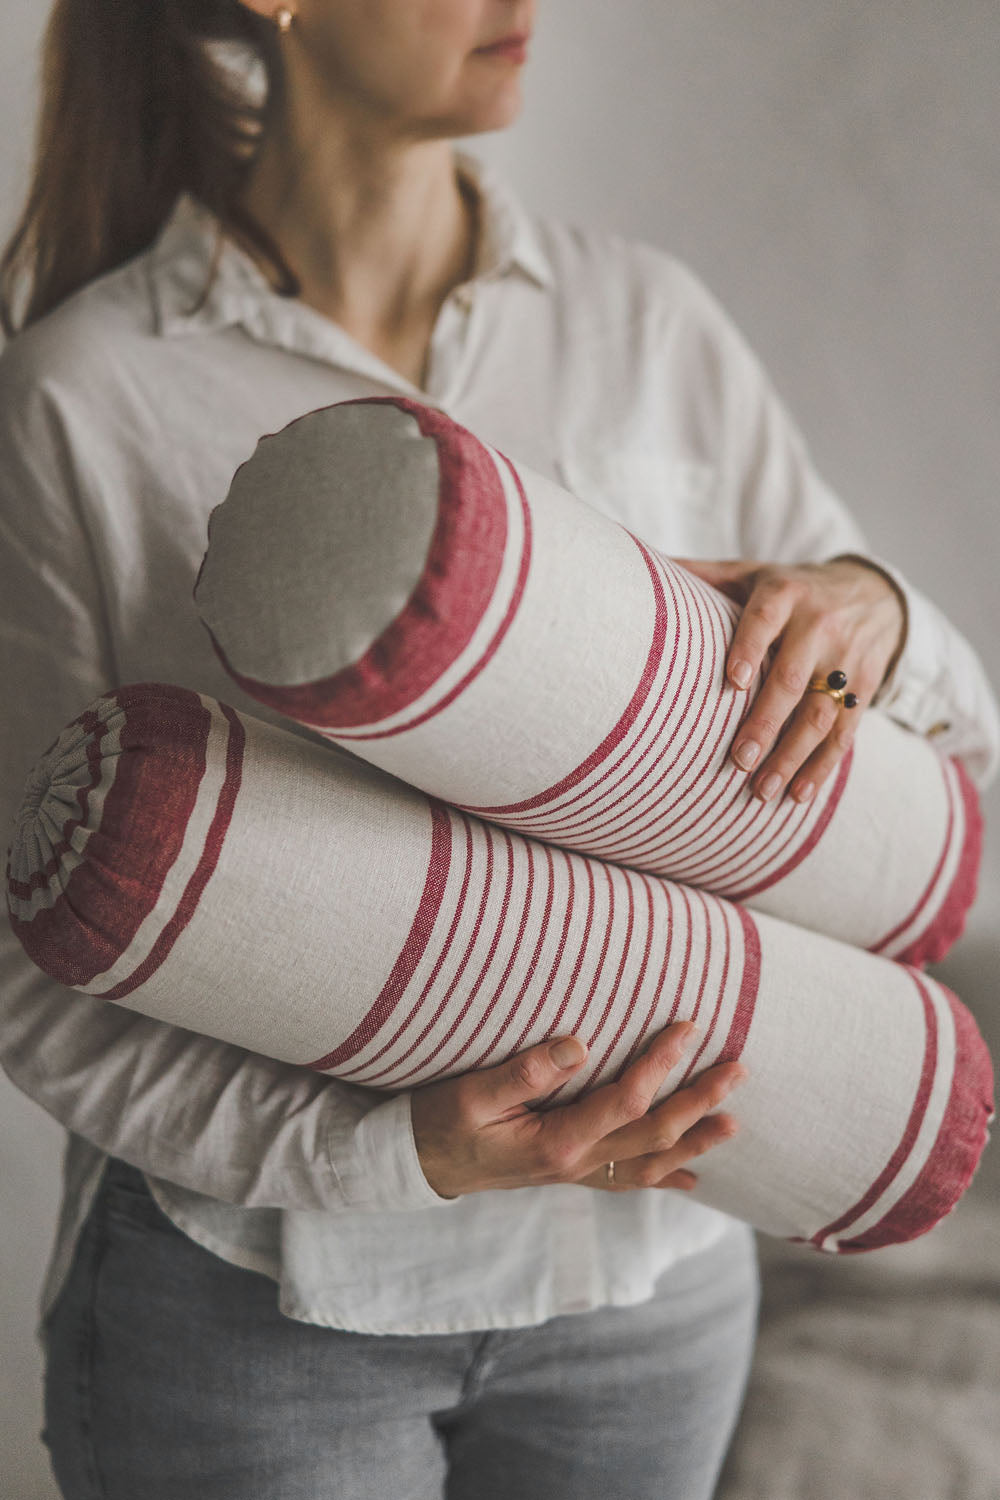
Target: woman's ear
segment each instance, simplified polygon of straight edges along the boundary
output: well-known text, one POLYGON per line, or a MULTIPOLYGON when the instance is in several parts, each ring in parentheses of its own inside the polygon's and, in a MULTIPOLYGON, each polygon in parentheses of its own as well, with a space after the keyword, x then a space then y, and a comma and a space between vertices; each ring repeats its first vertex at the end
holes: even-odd
POLYGON ((273 0, 237 0, 247 9, 264 18, 270 19, 280 26, 280 15, 285 12, 294 15, 293 7, 278 4, 273 0))

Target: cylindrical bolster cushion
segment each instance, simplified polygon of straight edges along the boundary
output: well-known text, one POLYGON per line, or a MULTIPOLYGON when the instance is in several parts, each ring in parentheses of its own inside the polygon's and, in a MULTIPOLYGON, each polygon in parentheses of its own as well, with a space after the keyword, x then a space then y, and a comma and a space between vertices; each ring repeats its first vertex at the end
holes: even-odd
POLYGON ((579 1033, 591 1046, 588 1063, 556 1100, 612 1079, 644 1043, 673 1019, 693 1018, 702 1031, 696 1054, 669 1079, 669 1089, 717 1061, 744 1058, 751 1074, 735 1104, 742 1132, 700 1160, 697 1196, 774 1234, 802 1238, 827 1251, 866 1249, 920 1235, 951 1209, 968 1183, 986 1140, 992 1082, 989 1058, 971 1016, 949 992, 919 972, 658 878, 547 846, 447 807, 351 758, 178 688, 144 685, 102 698, 61 736, 29 781, 10 856, 8 898, 14 929, 35 963, 63 983, 197 1031, 374 1088, 396 1090, 493 1064, 553 1034, 579 1033))
POLYGON ((911 964, 939 959, 960 932, 974 892, 982 834, 976 796, 963 768, 876 712, 866 712, 852 753, 809 805, 755 800, 727 752, 750 699, 726 686, 723 668, 737 610, 729 600, 551 482, 508 460, 442 414, 402 399, 374 399, 320 409, 261 441, 212 518, 208 551, 196 591, 198 607, 229 672, 251 695, 436 797, 548 842, 682 881, 911 964))

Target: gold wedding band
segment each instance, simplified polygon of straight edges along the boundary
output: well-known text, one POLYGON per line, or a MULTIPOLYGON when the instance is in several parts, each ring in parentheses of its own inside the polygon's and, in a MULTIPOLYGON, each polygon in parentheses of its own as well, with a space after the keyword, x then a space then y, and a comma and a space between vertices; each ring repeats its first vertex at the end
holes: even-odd
POLYGON ((858 703, 857 696, 853 693, 845 691, 848 678, 842 670, 836 669, 825 676, 817 676, 811 679, 807 691, 825 693, 846 709, 853 709, 858 703))
POLYGON ((615 1163, 613 1160, 606 1164, 606 1172, 607 1182, 612 1185, 615 1181, 615 1163))

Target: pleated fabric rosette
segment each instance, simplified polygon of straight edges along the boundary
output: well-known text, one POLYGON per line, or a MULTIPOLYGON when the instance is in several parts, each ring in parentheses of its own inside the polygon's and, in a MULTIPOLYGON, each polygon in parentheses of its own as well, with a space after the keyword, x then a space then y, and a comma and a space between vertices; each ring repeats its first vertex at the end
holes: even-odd
POLYGON ((645 1042, 672 1020, 693 1018, 703 1032, 695 1057, 677 1067, 664 1092, 718 1061, 742 1058, 751 1072, 739 1098, 740 1135, 700 1159, 696 1196, 773 1234, 807 1240, 827 1252, 869 1249, 922 1234, 953 1207, 975 1170, 992 1112, 990 1060, 971 1015, 947 990, 920 972, 656 876, 550 846, 441 803, 348 756, 179 688, 140 684, 102 698, 68 728, 33 771, 15 826, 7 873, 12 926, 34 962, 62 983, 213 1037, 376 1089, 397 1090, 493 1064, 551 1035, 577 1033, 590 1044, 590 1060, 553 1103, 612 1079, 645 1042))
POLYGON ((690 884, 888 956, 915 963, 938 960, 958 935, 974 896, 982 836, 977 797, 963 768, 875 711, 864 714, 853 751, 809 805, 758 802, 726 754, 749 698, 726 686, 723 668, 737 610, 730 601, 564 490, 495 451, 438 411, 395 397, 346 403, 314 411, 261 441, 212 517, 209 546, 195 597, 227 670, 252 696, 430 794, 532 837, 690 884))

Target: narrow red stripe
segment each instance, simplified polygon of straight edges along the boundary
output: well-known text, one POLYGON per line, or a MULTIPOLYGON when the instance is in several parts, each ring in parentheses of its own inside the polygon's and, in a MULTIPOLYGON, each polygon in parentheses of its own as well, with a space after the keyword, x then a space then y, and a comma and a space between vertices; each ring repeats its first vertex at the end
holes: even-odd
MULTIPOLYGON (((591 811, 614 791, 628 784, 635 770, 658 745, 663 728, 673 719, 677 701, 683 689, 691 659, 691 633, 685 636, 687 651, 669 707, 660 717, 663 701, 670 687, 679 652, 681 633, 675 630, 670 661, 666 667, 656 700, 632 743, 617 760, 592 782, 585 783, 558 806, 544 805, 536 812, 519 814, 518 827, 528 827, 532 833, 558 843, 552 836, 581 826, 588 827, 585 819, 581 825, 580 816, 591 811), (619 779, 603 791, 599 790, 633 755, 649 733, 649 742, 635 763, 619 779), (564 815, 569 813, 573 809, 569 823, 564 815)), ((683 715, 679 715, 664 745, 660 747, 651 769, 663 759, 683 725, 683 715)), ((672 578, 665 574, 676 616, 680 618, 681 612, 672 578)))
POLYGON ((993 1116, 993 1072, 990 1054, 969 1011, 949 991, 945 990, 956 1031, 956 1057, 949 1100, 934 1146, 919 1176, 883 1220, 853 1240, 841 1240, 838 1246, 840 1253, 853 1253, 907 1241, 927 1232, 952 1210, 970 1184, 988 1138, 988 1125, 993 1116))
POLYGON ((743 969, 739 994, 728 1035, 716 1060, 719 1064, 738 1060, 742 1054, 753 1018, 759 989, 761 973, 761 950, 758 930, 750 914, 740 906, 737 911, 742 926, 744 943, 743 969))
MULTIPOLYGON (((703 1029, 702 1039, 681 1080, 680 1087, 684 1086, 693 1074, 713 1039, 728 985, 732 954, 732 938, 726 911, 717 906, 716 910, 720 911, 725 937, 722 971, 715 1003, 710 1022, 703 1029)), ((706 968, 702 983, 704 987, 707 970, 707 959, 711 952, 711 922, 708 902, 701 892, 694 893, 701 902, 706 911, 706 968)))
MULTIPOLYGON (((673 937, 674 921, 673 905, 669 889, 664 882, 653 877, 666 900, 666 929, 662 962, 647 1013, 635 1036, 622 1065, 622 1072, 638 1054, 653 1023, 658 1014, 670 961, 673 937)), ((676 1011, 677 1002, 676 995, 672 1012, 665 1022, 661 1019, 660 1031, 669 1025, 676 1011)))
MULTIPOLYGON (((950 851, 955 819, 955 809, 954 802, 946 782, 946 793, 948 805, 948 815, 945 836, 942 842, 942 849, 932 874, 918 900, 910 912, 880 940, 871 946, 870 951, 877 954, 882 953, 914 922, 918 919, 927 905, 940 877, 941 873, 950 851)), ((940 769, 943 778, 946 774, 943 763, 940 769)))
MULTIPOLYGON (((487 830, 491 838, 495 835, 504 838, 507 855, 507 870, 504 894, 502 898, 500 911, 487 954, 481 965, 477 976, 449 1034, 451 1036, 465 1020, 483 985, 494 960, 510 911, 510 900, 514 882, 515 866, 513 847, 510 837, 504 829, 487 830)), ((472 1043, 471 1036, 454 1055, 424 1077, 423 1082, 427 1082, 453 1069, 456 1062, 472 1043)), ((485 1019, 481 1017, 472 1036, 477 1035, 485 1019)), ((427 1058, 421 1066, 426 1067, 431 1058, 427 1058)), ((497 999, 495 994, 491 1005, 497 999)))
MULTIPOLYGON (((588 1049, 592 1049, 599 1040, 617 997, 631 945, 635 915, 635 905, 631 871, 624 869, 620 872, 625 881, 628 899, 626 930, 622 946, 622 952, 615 976, 602 1012, 596 1024, 591 1026, 590 1035, 586 1040, 588 1049)), ((591 1072, 588 1079, 588 1086, 592 1088, 603 1071, 609 1055, 606 1051, 601 1061, 591 1072)))
POLYGON ((459 927, 471 879, 473 851, 472 830, 467 820, 462 819, 465 830, 465 863, 457 901, 446 936, 422 990, 405 1018, 376 1054, 351 1068, 340 1070, 339 1076, 346 1079, 361 1074, 366 1083, 386 1076, 394 1068, 392 1063, 380 1072, 371 1072, 374 1065, 393 1049, 413 1024, 420 1022, 425 1002, 433 992, 440 972, 450 952, 459 927))
MULTIPOLYGON (((503 996, 515 963, 521 952, 532 902, 534 887, 534 862, 531 843, 524 844, 527 863, 527 880, 519 926, 504 970, 491 998, 473 1032, 449 1063, 440 1069, 434 1077, 452 1069, 478 1039, 487 1025, 497 1005, 503 996)), ((510 837, 504 829, 500 831, 510 847, 510 837)), ((482 1060, 481 1056, 470 1068, 477 1066, 482 1060)))
POLYGON ((449 815, 441 803, 428 799, 432 822, 431 846, 424 888, 406 940, 383 989, 359 1026, 334 1050, 307 1066, 320 1071, 336 1067, 357 1055, 377 1034, 390 1018, 404 994, 427 947, 441 907, 451 860, 452 838, 449 815))
POLYGON ((921 999, 926 1029, 925 1051, 914 1101, 904 1132, 888 1163, 860 1200, 834 1221, 823 1228, 811 1237, 811 1242, 819 1249, 828 1237, 840 1234, 864 1214, 879 1199, 899 1173, 913 1148, 925 1115, 936 1073, 938 1057, 938 1042, 936 1013, 928 991, 921 977, 913 970, 911 977, 921 999))
POLYGON ((510 1050, 513 1055, 520 1051, 543 1009, 554 984, 555 978, 563 959, 574 906, 574 889, 573 872, 570 857, 565 851, 561 851, 567 868, 567 887, 564 918, 555 955, 535 1006, 510 1050))
POLYGON ((584 762, 556 785, 533 797, 518 803, 488 807, 470 807, 466 809, 480 816, 494 818, 529 811, 549 803, 577 786, 618 747, 636 720, 650 694, 665 649, 667 624, 664 592, 649 552, 639 540, 626 533, 639 549, 646 564, 652 584, 655 604, 655 617, 653 639, 639 683, 627 708, 614 728, 584 762))
MULTIPOLYGON (((470 1066, 474 1069, 479 1067, 502 1045, 507 1056, 514 1050, 508 1045, 507 1037, 508 1032, 517 1019, 524 996, 534 979, 537 967, 547 934, 552 911, 554 895, 554 868, 551 849, 545 845, 537 845, 545 857, 548 874, 548 885, 537 939, 522 982, 517 993, 493 1039, 470 1066)), ((533 852, 531 843, 526 846, 533 852)))
MULTIPOLYGON (((584 785, 577 795, 552 812, 539 826, 539 832, 558 841, 570 833, 578 847, 591 842, 611 823, 616 834, 629 826, 621 822, 621 810, 652 796, 683 760, 684 753, 697 727, 697 715, 692 719, 686 711, 699 688, 704 659, 704 632, 700 635, 693 681, 685 710, 677 714, 677 704, 685 687, 692 660, 692 645, 695 633, 692 629, 685 633, 686 654, 672 698, 662 718, 656 719, 670 685, 679 650, 680 632, 675 629, 672 656, 655 703, 635 739, 622 756, 595 781, 584 785), (639 791, 670 751, 678 735, 684 728, 687 732, 677 752, 659 778, 644 792, 639 791), (597 789, 635 754, 648 732, 649 743, 620 779, 600 793, 597 789), (636 774, 649 752, 659 749, 654 759, 636 780, 636 774), (673 724, 664 744, 659 745, 659 738, 672 720, 673 724), (579 803, 569 822, 563 815, 572 806, 579 803), (620 795, 609 803, 607 799, 616 791, 620 795), (594 822, 595 815, 604 821, 594 822)), ((670 574, 664 574, 677 619, 683 613, 670 574)), ((599 850, 616 847, 626 840, 618 839, 613 843, 597 838, 599 850)), ((657 809, 657 823, 666 815, 662 806, 657 809)), ((633 822, 644 816, 640 811, 633 822)))
MULTIPOLYGON (((638 878, 644 886, 647 902, 647 913, 646 936, 640 969, 625 1011, 616 1031, 592 1075, 591 1082, 602 1074, 611 1056, 618 1045, 634 1013, 646 974, 652 945, 653 925, 653 904, 652 893, 649 880, 640 873, 638 878)), ((622 1063, 622 1068, 627 1065, 627 1061, 622 1063)))
MULTIPOLYGON (((370 1084, 372 1080, 391 1072, 393 1086, 400 1086, 429 1065, 453 1036, 460 1022, 460 1018, 471 1003, 471 993, 458 1017, 454 1018, 445 1035, 429 1053, 417 1059, 413 1066, 404 1073, 398 1072, 404 1063, 408 1062, 422 1045, 445 1011, 464 975, 481 932, 486 908, 491 890, 494 858, 492 832, 484 826, 481 830, 485 839, 487 855, 486 869, 482 878, 482 893, 470 936, 455 972, 438 1004, 413 1042, 388 1068, 373 1076, 365 1069, 365 1081, 370 1084)), ((468 820, 463 820, 471 836, 472 830, 468 820)), ((470 849, 474 847, 474 840, 470 838, 470 849)))
POLYGON ((596 892, 592 862, 586 859, 582 864, 588 883, 588 903, 582 936, 572 971, 564 989, 563 998, 547 1034, 552 1037, 557 1034, 564 1015, 574 994, 584 960, 589 947, 595 907, 596 892))
POLYGON ((818 844, 830 823, 845 789, 853 760, 853 748, 842 757, 832 790, 821 815, 814 824, 808 836, 784 863, 749 887, 745 887, 734 893, 727 891, 726 898, 735 903, 743 903, 785 878, 800 865, 818 844))
POLYGON ((906 950, 895 957, 897 961, 916 967, 939 962, 963 933, 968 914, 976 899, 983 848, 983 820, 977 791, 962 762, 956 759, 952 763, 959 782, 959 791, 964 813, 963 841, 955 874, 945 897, 935 916, 925 931, 913 940, 906 950))
MULTIPOLYGON (((608 905, 602 942, 596 965, 587 993, 580 1006, 575 1021, 567 1029, 567 1035, 580 1036, 589 1016, 591 1004, 604 971, 604 967, 610 947, 615 915, 615 904, 614 885, 610 866, 603 865, 602 868, 607 884, 608 905)), ((543 1105, 549 1106, 563 1091, 568 1085, 562 1084, 542 1100, 543 1105)))

